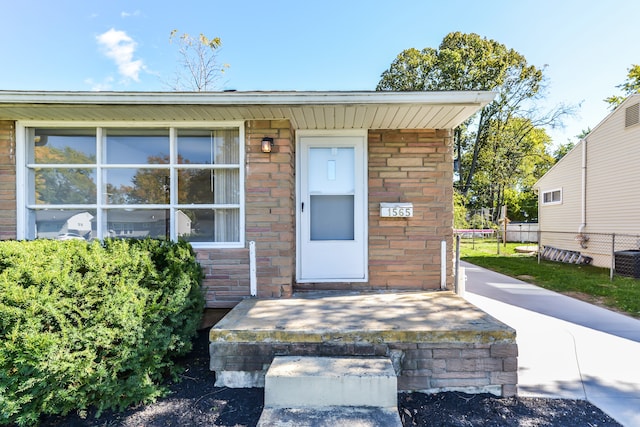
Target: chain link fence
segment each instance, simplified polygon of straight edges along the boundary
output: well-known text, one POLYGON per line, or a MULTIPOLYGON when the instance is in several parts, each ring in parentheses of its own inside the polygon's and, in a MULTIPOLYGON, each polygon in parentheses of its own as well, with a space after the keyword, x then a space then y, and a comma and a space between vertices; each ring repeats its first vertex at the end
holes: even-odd
POLYGON ((610 276, 619 275, 640 278, 640 235, 605 233, 582 233, 539 231, 539 259, 544 259, 561 262, 577 264, 587 264, 610 269, 610 276))

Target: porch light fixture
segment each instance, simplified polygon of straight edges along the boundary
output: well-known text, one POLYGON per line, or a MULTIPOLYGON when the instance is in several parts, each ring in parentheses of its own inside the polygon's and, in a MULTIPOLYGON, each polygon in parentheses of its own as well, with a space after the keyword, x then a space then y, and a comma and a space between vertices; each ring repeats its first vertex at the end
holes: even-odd
POLYGON ((261 142, 261 151, 264 153, 271 153, 273 149, 274 145, 274 139, 270 137, 264 137, 261 142))

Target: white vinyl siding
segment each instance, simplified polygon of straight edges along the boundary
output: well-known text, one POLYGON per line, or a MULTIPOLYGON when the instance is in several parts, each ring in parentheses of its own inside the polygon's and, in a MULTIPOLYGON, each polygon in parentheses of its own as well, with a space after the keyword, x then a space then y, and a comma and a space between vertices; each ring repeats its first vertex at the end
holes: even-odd
POLYGON ((539 192, 539 217, 540 231, 577 231, 580 225, 581 217, 580 207, 581 203, 581 148, 579 143, 575 148, 565 155, 536 185, 539 192), (561 202, 545 203, 544 197, 548 194, 561 189, 561 202))
POLYGON ((588 136, 587 173, 587 228, 590 232, 640 234, 640 178, 638 166, 640 162, 640 126, 625 127, 625 108, 618 108, 613 114, 588 136))

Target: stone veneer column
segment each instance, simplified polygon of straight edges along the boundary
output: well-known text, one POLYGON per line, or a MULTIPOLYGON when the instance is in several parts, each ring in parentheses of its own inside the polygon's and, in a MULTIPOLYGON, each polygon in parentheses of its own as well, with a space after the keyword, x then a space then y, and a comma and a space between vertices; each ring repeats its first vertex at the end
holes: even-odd
POLYGON ((294 173, 295 155, 295 139, 294 132, 288 120, 257 120, 246 123, 246 177, 245 181, 246 219, 246 241, 256 241, 257 273, 257 281, 258 297, 262 298, 291 296, 295 266, 295 177, 294 173), (274 138, 274 149, 272 153, 261 153, 261 141, 264 136, 274 138))
MULTIPOLYGON (((420 130, 373 130, 369 132, 368 160, 369 164, 369 264, 370 284, 372 288, 393 289, 413 289, 417 290, 440 289, 441 240, 446 241, 448 254, 452 254, 453 234, 453 217, 452 188, 453 174, 451 132, 447 130, 424 129, 420 130), (412 218, 380 218, 379 213, 380 202, 413 202, 414 213, 412 218)), ((447 256, 447 286, 451 289, 453 281, 452 256, 447 256)))

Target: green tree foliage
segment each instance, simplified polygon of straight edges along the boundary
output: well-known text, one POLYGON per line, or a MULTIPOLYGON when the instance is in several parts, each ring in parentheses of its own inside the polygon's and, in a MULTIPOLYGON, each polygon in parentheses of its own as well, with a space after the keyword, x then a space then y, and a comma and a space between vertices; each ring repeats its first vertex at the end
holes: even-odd
POLYGON ((611 106, 612 110, 622 103, 629 95, 634 94, 640 92, 640 65, 634 63, 627 71, 627 76, 624 82, 616 87, 622 90, 623 94, 621 95, 612 95, 604 100, 611 106))
POLYGON ((467 220, 467 213, 466 202, 461 194, 457 192, 454 192, 453 203, 454 201, 454 228, 459 229, 465 229, 469 228, 469 224, 467 220))
MULTIPOLYGON (((571 108, 562 106, 548 112, 541 112, 535 108, 535 102, 542 97, 544 90, 543 71, 528 63, 523 55, 493 40, 483 38, 476 34, 466 34, 455 32, 447 35, 438 48, 408 49, 400 53, 388 70, 383 72, 377 90, 421 91, 426 90, 491 90, 497 92, 496 99, 454 131, 454 148, 460 167, 458 175, 459 181, 456 189, 465 196, 471 207, 478 207, 487 202, 497 215, 499 203, 504 201, 504 189, 510 185, 518 185, 509 173, 539 173, 548 167, 548 156, 543 155, 545 146, 551 140, 540 132, 543 127, 558 125, 563 116, 571 113, 571 108), (529 163, 538 161, 542 163, 539 167, 519 166, 526 158, 529 163)), ((527 187, 515 187, 519 191, 526 191, 527 187)))
POLYGON ((553 164, 553 158, 546 152, 551 139, 543 129, 534 127, 529 119, 515 118, 505 122, 499 122, 492 125, 496 132, 491 134, 486 141, 487 149, 482 151, 479 156, 478 167, 472 189, 475 198, 472 208, 477 209, 486 206, 496 208, 507 205, 510 219, 514 219, 512 213, 523 215, 521 211, 526 208, 527 216, 537 217, 537 204, 529 205, 533 195, 532 187, 535 183, 553 164), (507 198, 508 193, 512 194, 507 198))
POLYGON ((108 409, 124 409, 130 405, 153 400, 165 391, 161 383, 167 373, 174 371, 174 359, 188 352, 201 317, 204 301, 200 286, 202 272, 188 243, 157 240, 107 240, 103 244, 96 242, 37 240, 28 242, 0 241, 0 424, 36 425, 42 415, 65 414, 95 406, 99 412, 108 409))

